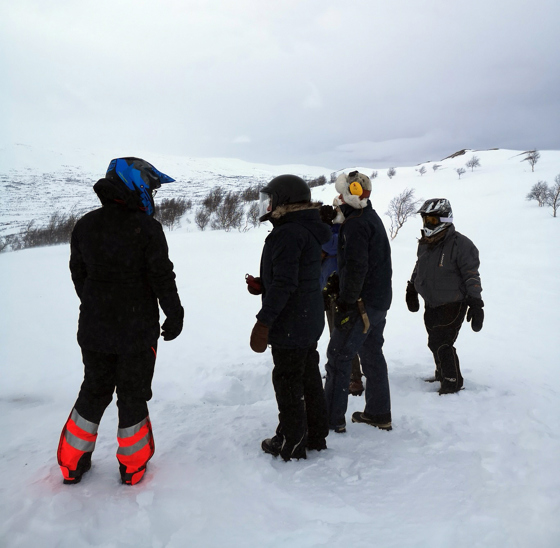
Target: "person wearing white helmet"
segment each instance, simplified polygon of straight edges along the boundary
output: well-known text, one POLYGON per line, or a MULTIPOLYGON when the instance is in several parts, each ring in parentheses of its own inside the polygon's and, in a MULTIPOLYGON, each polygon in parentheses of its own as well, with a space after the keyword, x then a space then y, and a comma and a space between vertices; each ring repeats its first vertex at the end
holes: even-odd
POLYGON ((440 381, 439 395, 455 393, 462 389, 464 381, 460 369, 459 359, 454 345, 465 317, 471 324, 473 331, 477 332, 482 329, 484 317, 483 304, 481 296, 482 289, 479 272, 480 263, 478 250, 471 240, 455 230, 452 208, 448 200, 443 198, 435 198, 426 201, 418 211, 421 215, 423 221, 422 236, 418 243, 417 260, 410 280, 407 284, 406 301, 408 309, 413 313, 419 310, 418 293, 425 301, 424 323, 428 334, 428 346, 433 354, 436 368, 434 377, 426 380, 430 382, 440 381))

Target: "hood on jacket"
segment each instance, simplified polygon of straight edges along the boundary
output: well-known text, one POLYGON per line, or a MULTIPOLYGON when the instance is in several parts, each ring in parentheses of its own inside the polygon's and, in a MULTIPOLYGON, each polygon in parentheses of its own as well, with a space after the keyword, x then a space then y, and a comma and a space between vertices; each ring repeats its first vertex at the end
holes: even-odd
POLYGON ((288 222, 294 222, 300 224, 310 231, 319 242, 322 245, 326 243, 331 239, 332 235, 330 228, 327 224, 321 221, 319 214, 319 210, 322 204, 319 202, 308 202, 304 203, 286 204, 278 207, 272 212, 270 220, 275 227, 288 222))
POLYGON ((130 191, 122 181, 115 179, 102 178, 92 187, 103 205, 115 203, 125 206, 128 210, 136 210, 141 209, 143 205, 139 195, 130 191))

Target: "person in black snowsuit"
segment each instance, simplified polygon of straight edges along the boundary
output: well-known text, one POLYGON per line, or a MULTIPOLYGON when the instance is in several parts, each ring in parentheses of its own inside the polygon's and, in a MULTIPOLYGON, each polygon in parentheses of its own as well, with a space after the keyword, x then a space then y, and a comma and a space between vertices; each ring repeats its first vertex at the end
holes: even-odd
POLYGON ((151 385, 160 333, 158 302, 167 317, 162 327, 164 340, 176 339, 182 329, 184 312, 178 294, 165 236, 160 223, 153 218, 153 192, 162 184, 173 180, 143 160, 135 158, 120 158, 112 161, 106 175, 93 186, 103 206, 83 216, 76 224, 71 237, 70 269, 74 286, 81 303, 77 338, 82 351, 84 367, 84 379, 76 402, 62 432, 57 455, 65 483, 77 483, 90 466, 100 420, 116 389, 119 413, 117 458, 123 483, 135 484, 143 477, 147 463, 154 453, 154 443, 147 405, 152 395, 151 385))
MULTIPOLYGON (((274 364, 272 376, 279 412, 279 423, 274 436, 262 442, 261 447, 267 453, 281 457, 285 460, 306 458, 306 449, 325 450, 328 427, 317 345, 324 328, 323 299, 320 283, 321 246, 331 238, 330 230, 319 218, 319 204, 311 203, 311 192, 306 182, 293 175, 282 175, 274 179, 261 190, 261 222, 269 219, 274 228, 265 241, 261 259, 260 276, 257 280, 262 292, 262 307, 256 316, 257 320, 251 335, 250 346, 256 352, 264 352, 270 343, 274 364)), ((258 293, 250 284, 248 289, 253 293, 258 293)))
POLYGON ((448 199, 428 199, 418 211, 422 216, 423 221, 422 238, 418 241, 417 261, 406 290, 406 303, 410 311, 415 312, 419 310, 418 293, 422 296, 425 302, 424 322, 428 333, 428 346, 433 354, 436 367, 434 378, 427 379, 428 382, 440 381, 440 395, 458 392, 463 386, 463 379, 460 369, 459 359, 454 345, 465 317, 471 324, 472 329, 477 333, 482 328, 484 316, 481 284, 479 270, 480 263, 478 250, 471 240, 455 230, 451 206, 448 199))
POLYGON ((338 252, 339 295, 337 300, 334 326, 327 352, 325 392, 330 429, 338 433, 346 432, 345 415, 348 403, 348 390, 353 358, 358 353, 366 381, 365 392, 365 411, 352 414, 352 422, 362 422, 386 430, 392 429, 390 394, 387 366, 382 349, 384 341, 383 333, 386 322, 386 316, 392 300, 392 280, 391 251, 385 228, 370 202, 371 182, 366 175, 353 171, 347 175, 343 173, 336 179, 335 186, 342 204, 340 208, 345 217, 339 232, 338 252))

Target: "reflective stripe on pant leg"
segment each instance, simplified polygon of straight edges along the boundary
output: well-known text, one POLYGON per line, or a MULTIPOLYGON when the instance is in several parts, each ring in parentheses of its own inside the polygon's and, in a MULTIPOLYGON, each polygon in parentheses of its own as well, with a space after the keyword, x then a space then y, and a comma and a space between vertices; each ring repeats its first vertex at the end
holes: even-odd
POLYGON ((117 434, 119 448, 117 452, 117 458, 120 464, 125 467, 125 473, 127 477, 127 483, 135 484, 141 479, 145 471, 146 464, 151 458, 155 451, 155 447, 150 420, 147 416, 145 419, 135 425, 125 428, 119 428, 117 434))
POLYGON ((76 409, 73 409, 61 433, 57 455, 57 459, 63 475, 65 479, 69 479, 74 476, 71 474, 76 471, 80 459, 85 453, 94 451, 97 436, 98 424, 91 422, 80 416, 76 409))

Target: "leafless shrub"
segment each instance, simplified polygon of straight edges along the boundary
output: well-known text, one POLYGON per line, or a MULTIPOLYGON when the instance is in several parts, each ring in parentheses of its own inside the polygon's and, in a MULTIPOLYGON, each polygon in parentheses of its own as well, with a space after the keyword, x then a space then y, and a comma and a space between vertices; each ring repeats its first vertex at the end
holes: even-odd
POLYGON ((434 172, 438 170, 441 166, 440 164, 433 164, 432 168, 434 172))
POLYGON ((326 176, 322 175, 318 177, 309 181, 308 182, 308 186, 311 188, 325 185, 327 183, 326 176))
POLYGON ((372 180, 378 177, 378 171, 373 171, 371 175, 370 174, 370 179, 372 180))
POLYGON ((534 167, 537 163, 540 158, 540 153, 536 150, 531 150, 533 151, 529 151, 525 152, 526 156, 523 160, 520 161, 528 161, 531 166, 532 170, 533 173, 534 171, 534 167))
POLYGON ((417 170, 422 177, 426 172, 427 170, 425 166, 422 166, 417 170))
POLYGON ((18 234, 8 238, 8 243, 13 251, 28 248, 62 244, 70 242, 72 231, 78 219, 76 213, 64 214, 57 211, 52 214, 47 224, 42 227, 36 227, 34 220, 30 221, 18 234))
POLYGON ((246 217, 247 224, 249 224, 253 227, 254 227, 258 226, 260 222, 259 219, 259 208, 258 203, 253 203, 249 208, 247 212, 246 217))
POLYGON ((471 172, 473 171, 475 167, 480 167, 480 161, 478 157, 473 155, 470 160, 467 161, 465 165, 466 165, 467 168, 471 168, 471 172))
POLYGON ((259 199, 260 191, 260 185, 253 185, 248 187, 241 192, 241 199, 245 202, 255 201, 259 199))
POLYGON ((155 208, 155 212, 154 216, 161 222, 161 224, 171 230, 180 225, 180 220, 183 215, 192 208, 192 202, 184 198, 173 198, 169 199, 163 199, 155 208))
POLYGON ((202 207, 196 211, 195 216, 195 223, 201 231, 204 231, 210 220, 211 214, 209 210, 205 207, 202 207))
POLYGON ((211 223, 213 229, 229 231, 233 228, 238 228, 241 226, 244 212, 242 203, 239 194, 230 191, 223 199, 221 204, 217 208, 211 223))
POLYGON ((454 171, 456 171, 460 180, 462 173, 463 175, 466 171, 465 169, 461 167, 462 168, 458 168, 454 171))
POLYGON ((337 172, 332 172, 330 175, 330 183, 335 183, 335 182, 337 178, 337 172))
POLYGON ((390 217, 391 223, 390 232, 391 240, 395 239, 399 230, 400 230, 409 217, 415 215, 418 207, 423 200, 416 200, 414 196, 414 189, 405 189, 402 193, 392 199, 389 204, 387 212, 385 214, 390 217))
POLYGON ((529 193, 527 194, 526 199, 529 201, 534 200, 538 201, 539 208, 547 204, 550 189, 545 181, 538 181, 538 183, 534 184, 529 193))
POLYGON ((396 169, 393 167, 392 167, 387 170, 387 175, 391 180, 396 174, 396 169))
POLYGON ((221 203, 224 197, 225 193, 222 187, 216 187, 210 191, 202 201, 202 205, 207 209, 210 214, 214 213, 217 209, 221 203))

